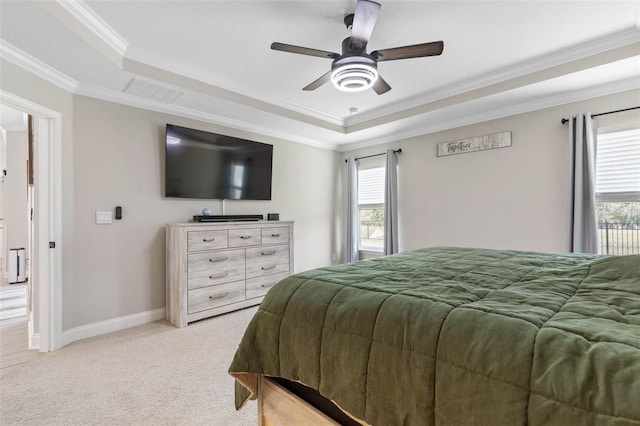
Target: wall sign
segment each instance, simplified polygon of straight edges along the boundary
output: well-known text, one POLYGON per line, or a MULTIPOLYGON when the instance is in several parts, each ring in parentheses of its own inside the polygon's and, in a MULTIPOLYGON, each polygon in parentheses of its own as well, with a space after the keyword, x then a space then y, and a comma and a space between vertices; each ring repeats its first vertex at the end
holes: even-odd
POLYGON ((511 137, 511 132, 504 132, 496 134, 476 137, 454 141, 441 143, 437 145, 437 156, 439 157, 451 155, 484 150, 507 147, 512 146, 511 137))

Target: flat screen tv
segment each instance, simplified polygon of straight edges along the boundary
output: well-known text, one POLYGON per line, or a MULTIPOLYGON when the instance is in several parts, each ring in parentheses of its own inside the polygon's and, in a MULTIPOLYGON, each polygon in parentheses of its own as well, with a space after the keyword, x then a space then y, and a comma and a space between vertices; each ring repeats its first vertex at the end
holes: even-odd
POLYGON ((244 200, 271 200, 273 146, 268 144, 167 124, 166 129, 165 180, 165 197, 181 198, 244 200))

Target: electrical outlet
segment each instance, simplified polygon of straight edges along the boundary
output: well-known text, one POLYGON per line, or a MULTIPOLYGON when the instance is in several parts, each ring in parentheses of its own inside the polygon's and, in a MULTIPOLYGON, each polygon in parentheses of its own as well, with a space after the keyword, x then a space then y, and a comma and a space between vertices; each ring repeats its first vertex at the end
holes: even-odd
POLYGON ((336 253, 332 253, 331 258, 332 261, 337 261, 338 259, 338 258, 336 253))
POLYGON ((111 224, 112 222, 112 212, 110 211, 96 211, 96 224, 111 224))

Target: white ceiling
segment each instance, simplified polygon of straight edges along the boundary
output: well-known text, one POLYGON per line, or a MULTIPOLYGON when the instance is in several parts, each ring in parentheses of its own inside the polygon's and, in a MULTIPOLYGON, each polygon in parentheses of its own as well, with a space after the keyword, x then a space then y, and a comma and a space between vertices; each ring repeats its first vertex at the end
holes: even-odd
POLYGON ((380 14, 368 46, 368 51, 440 40, 445 42, 442 56, 383 62, 377 68, 393 90, 379 97, 372 91, 344 94, 328 83, 311 93, 300 89, 330 69, 331 60, 270 50, 273 41, 336 52, 349 33, 342 19, 354 10, 356 0, 310 1, 92 1, 1 1, 0 6, 1 55, 75 93, 168 112, 280 138, 340 150, 366 146, 596 96, 640 87, 640 1, 409 1, 383 0, 380 14))

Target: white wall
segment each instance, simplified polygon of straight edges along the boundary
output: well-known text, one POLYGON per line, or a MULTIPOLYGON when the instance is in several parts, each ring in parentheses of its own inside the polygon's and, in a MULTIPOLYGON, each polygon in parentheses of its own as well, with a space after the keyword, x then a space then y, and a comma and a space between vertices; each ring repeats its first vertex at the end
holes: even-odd
MULTIPOLYGON (((399 228, 400 250, 442 245, 514 249, 562 252, 567 249, 569 173, 567 169, 568 161, 568 127, 560 123, 561 119, 575 113, 587 111, 597 113, 640 105, 640 91, 632 91, 449 130, 381 146, 345 153, 343 157, 365 155, 384 151, 388 147, 403 148, 398 158, 399 212, 399 228), (496 133, 512 131, 512 147, 441 157, 435 157, 437 143, 496 133)), ((599 117, 600 126, 609 126, 626 122, 640 122, 640 110, 599 117)))

